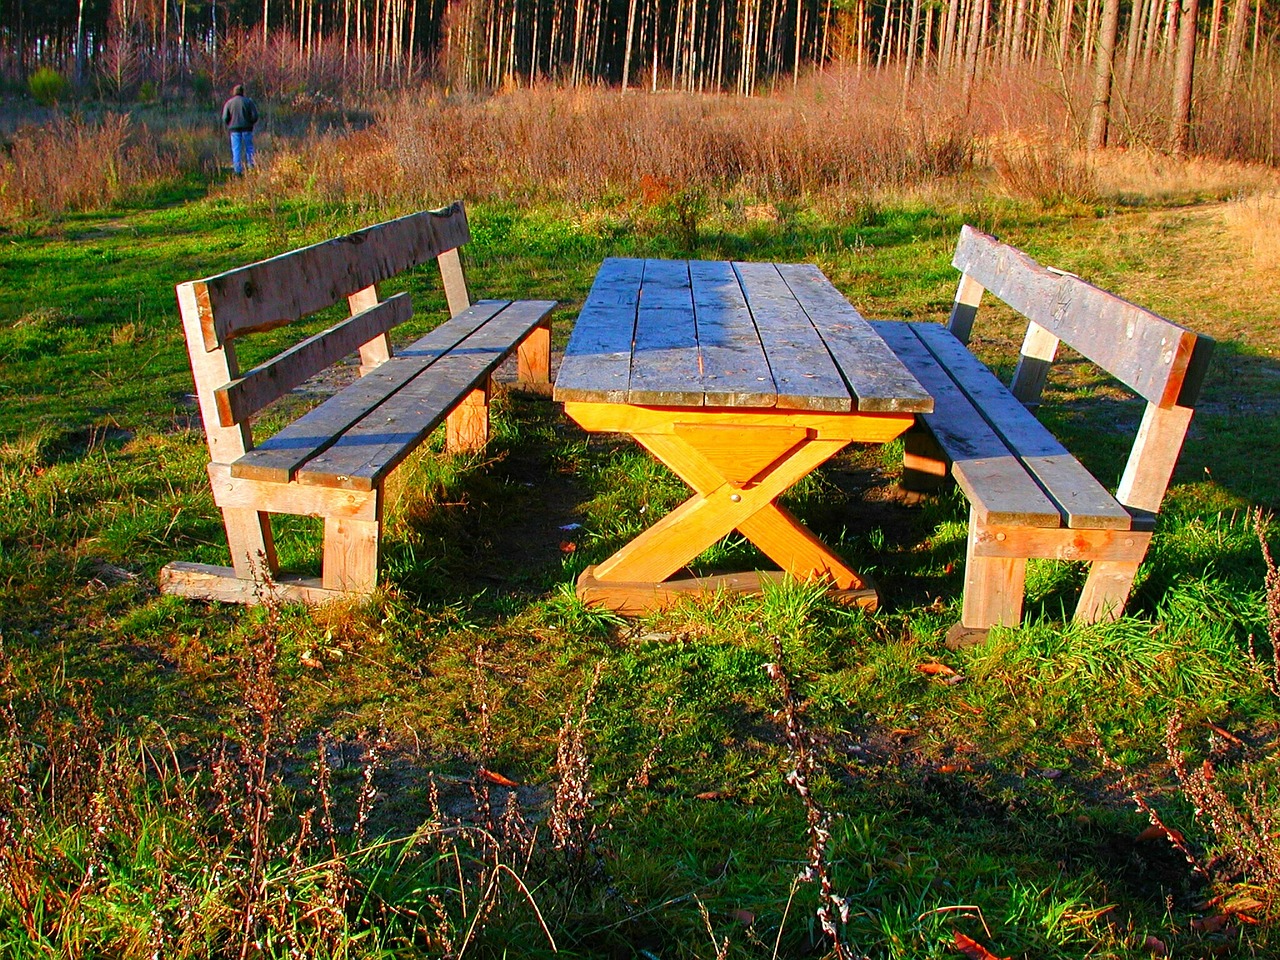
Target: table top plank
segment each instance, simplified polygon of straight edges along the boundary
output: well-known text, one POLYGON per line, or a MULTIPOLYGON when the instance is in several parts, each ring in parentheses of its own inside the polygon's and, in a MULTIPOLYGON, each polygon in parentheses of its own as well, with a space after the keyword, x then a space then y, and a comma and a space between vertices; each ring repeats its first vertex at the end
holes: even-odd
POLYGON ((734 264, 772 370, 777 394, 776 406, 783 408, 847 412, 853 409, 852 399, 842 376, 814 325, 794 296, 774 264, 738 262, 734 264))
POLYGON ((775 405, 777 392, 770 367, 743 292, 731 263, 717 261, 699 261, 689 264, 706 406, 771 407, 775 405))
POLYGON ((866 412, 930 412, 933 408, 933 400, 929 393, 900 361, 878 333, 813 264, 787 264, 778 266, 779 272, 814 323, 855 398, 855 409, 866 412))
POLYGON ((561 401, 730 408, 771 408, 832 412, 909 413, 932 410, 931 397, 870 326, 814 265, 653 259, 609 258, 604 261, 575 325, 555 382, 554 398, 561 401))
POLYGON ((648 405, 703 406, 704 395, 697 343, 697 333, 688 263, 682 261, 646 260, 634 335, 628 403, 648 405))
POLYGON ((644 262, 638 259, 610 258, 603 262, 572 332, 556 379, 554 398, 559 401, 627 402, 630 379, 631 356, 644 262))

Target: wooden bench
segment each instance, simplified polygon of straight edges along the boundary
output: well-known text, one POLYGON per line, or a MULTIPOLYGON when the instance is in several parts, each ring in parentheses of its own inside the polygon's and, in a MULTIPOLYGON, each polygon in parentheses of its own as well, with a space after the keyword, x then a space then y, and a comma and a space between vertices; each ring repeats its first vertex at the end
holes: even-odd
POLYGON ((1071 275, 1042 266, 1024 253, 965 225, 952 263, 962 274, 948 325, 880 321, 874 326, 935 399, 935 412, 918 415, 916 427, 905 436, 904 487, 920 490, 954 479, 970 503, 962 616, 947 638, 953 648, 979 641, 992 625, 1017 625, 1021 620, 1026 560, 1034 557, 1091 563, 1074 618, 1084 622, 1116 618, 1122 613, 1185 437, 1214 342, 1071 275), (1066 344, 1148 402, 1124 471, 1114 496, 1027 409, 1037 405, 1060 343, 1066 344), (1030 320, 1009 389, 966 348, 984 289, 1030 320))
POLYGON ((442 210, 421 212, 211 277, 178 285, 177 296, 211 459, 208 469, 215 503, 223 514, 232 567, 173 562, 161 571, 161 589, 172 594, 254 604, 270 594, 282 600, 309 602, 369 593, 376 587, 386 478, 445 420, 450 451, 477 449, 487 442, 491 374, 512 352, 518 352, 518 380, 549 391, 550 301, 469 300, 458 249, 470 238, 464 207, 457 203, 442 210), (377 284, 435 258, 438 262, 451 318, 393 356, 389 331, 413 315, 408 293, 380 299, 377 284), (249 420, 266 405, 358 350, 361 377, 261 443, 254 443, 249 420), (274 512, 324 518, 323 570, 320 580, 280 572, 268 516, 274 512), (346 299, 352 315, 242 374, 236 360, 236 340, 244 334, 281 327, 346 299))

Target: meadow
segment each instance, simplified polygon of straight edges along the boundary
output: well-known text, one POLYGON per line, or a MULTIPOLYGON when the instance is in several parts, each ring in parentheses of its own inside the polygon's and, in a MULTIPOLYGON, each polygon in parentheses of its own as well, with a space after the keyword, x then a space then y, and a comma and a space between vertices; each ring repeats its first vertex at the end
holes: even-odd
MULTIPOLYGON (((222 139, 183 106, 36 116, 12 131, 0 183, 0 956, 347 957, 482 956, 1032 958, 1268 956, 1276 952, 1279 585, 1269 516, 1280 504, 1280 175, 1271 167, 1134 150, 1085 155, 1069 147, 1052 97, 964 120, 922 108, 903 121, 895 91, 836 76, 761 100, 534 88, 486 98, 423 93, 349 112, 274 104, 253 176, 228 177, 222 139), (601 258, 613 255, 814 261, 867 317, 945 320, 957 280, 949 256, 967 222, 1219 341, 1205 391, 1128 614, 1114 624, 1077 627, 1068 618, 1082 571, 1071 564, 1033 563, 1025 621, 969 651, 947 652, 942 637, 959 612, 966 509, 953 493, 909 505, 895 492, 901 446, 850 452, 789 493, 788 506, 883 588, 875 615, 839 607, 810 585, 789 584, 758 597, 711 597, 632 621, 581 606, 574 579, 686 495, 680 483, 623 439, 581 434, 548 399, 501 394, 492 444, 482 455, 445 457, 441 442, 400 469, 389 521, 385 585, 369 603, 241 609, 159 596, 154 577, 170 559, 226 563, 225 539, 204 478, 206 458, 172 286, 457 196, 467 200, 474 237, 464 257, 474 295, 557 298, 555 343, 562 347, 601 258)), ((1078 370, 1052 380, 1042 415, 1095 474, 1114 483, 1142 404, 1078 370)), ((995 307, 975 349, 996 368, 1011 371, 1022 330, 995 307)), ((445 317, 438 279, 425 270, 404 280, 416 306, 405 339, 445 317)), ((281 562, 315 572, 320 556, 316 523, 282 523, 281 562)), ((701 558, 707 565, 755 563, 750 545, 732 537, 701 558)), ((263 415, 262 435, 315 397, 304 391, 263 415)), ((266 333, 241 358, 267 354, 284 339, 266 333)))

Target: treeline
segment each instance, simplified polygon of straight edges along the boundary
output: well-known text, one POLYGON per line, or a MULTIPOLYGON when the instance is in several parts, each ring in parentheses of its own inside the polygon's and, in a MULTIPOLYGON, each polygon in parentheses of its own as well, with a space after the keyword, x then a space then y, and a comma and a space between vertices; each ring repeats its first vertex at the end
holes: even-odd
POLYGON ((1226 88, 1248 80, 1271 55, 1280 21, 1280 0, 0 0, 0 69, 11 82, 20 82, 39 66, 53 67, 77 85, 92 83, 121 94, 147 81, 162 88, 197 73, 217 78, 234 73, 260 81, 270 94, 339 84, 373 88, 429 78, 463 90, 492 88, 546 79, 572 85, 603 83, 628 87, 752 93, 763 83, 795 81, 803 70, 839 60, 862 69, 898 69, 906 86, 926 71, 959 77, 966 101, 974 78, 1032 63, 1097 76, 1095 99, 1154 81, 1168 85, 1190 69, 1226 88))

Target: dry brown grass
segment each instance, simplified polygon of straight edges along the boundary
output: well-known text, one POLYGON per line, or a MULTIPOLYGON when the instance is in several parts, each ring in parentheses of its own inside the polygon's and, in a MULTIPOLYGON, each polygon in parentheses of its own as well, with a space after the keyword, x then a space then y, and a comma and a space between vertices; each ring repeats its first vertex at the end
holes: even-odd
POLYGON ((134 188, 178 173, 178 163, 163 153, 147 128, 133 123, 128 114, 107 114, 98 122, 85 121, 77 116, 58 116, 48 124, 23 127, 14 134, 9 156, 0 162, 0 218, 13 219, 34 215, 59 214, 68 210, 101 208, 119 200, 134 188))
POLYGON ((1103 151, 1094 158, 1093 165, 1099 191, 1105 198, 1166 202, 1247 195, 1280 187, 1280 173, 1273 167, 1197 157, 1180 160, 1157 152, 1143 149, 1103 151))
POLYGON ((858 195, 896 189, 968 171, 974 162, 973 137, 963 122, 947 115, 903 117, 889 87, 871 84, 818 94, 747 100, 715 95, 660 94, 546 87, 517 90, 487 98, 428 96, 405 97, 383 109, 374 129, 343 137, 315 138, 275 158, 267 173, 273 190, 307 188, 329 199, 361 197, 408 200, 463 195, 475 198, 595 202, 634 198, 650 203, 677 202, 701 191, 756 200, 793 202, 802 198, 858 195))
POLYGON ((1223 216, 1230 232, 1252 258, 1253 264, 1260 272, 1269 273, 1280 271, 1280 192, 1274 191, 1236 198, 1224 207, 1223 216))

